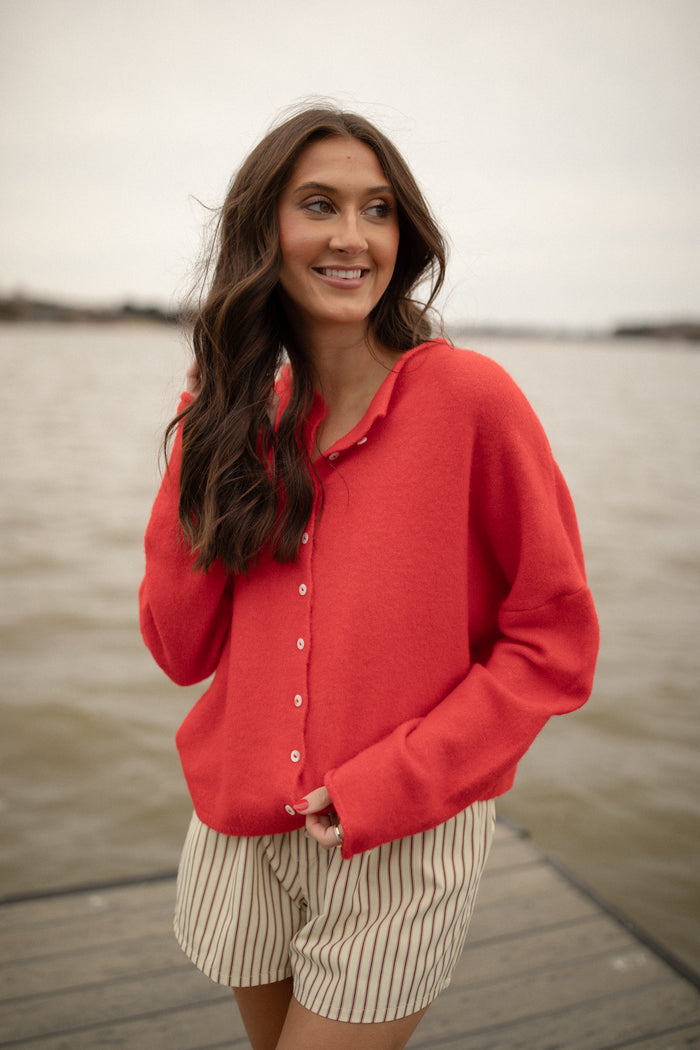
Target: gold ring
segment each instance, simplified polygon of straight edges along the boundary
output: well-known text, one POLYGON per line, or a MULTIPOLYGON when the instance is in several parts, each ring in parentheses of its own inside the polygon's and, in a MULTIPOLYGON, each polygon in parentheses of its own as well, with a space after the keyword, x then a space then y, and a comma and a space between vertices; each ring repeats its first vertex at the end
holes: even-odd
POLYGON ((343 843, 343 835, 342 828, 340 824, 331 824, 337 841, 337 847, 342 847, 343 843))

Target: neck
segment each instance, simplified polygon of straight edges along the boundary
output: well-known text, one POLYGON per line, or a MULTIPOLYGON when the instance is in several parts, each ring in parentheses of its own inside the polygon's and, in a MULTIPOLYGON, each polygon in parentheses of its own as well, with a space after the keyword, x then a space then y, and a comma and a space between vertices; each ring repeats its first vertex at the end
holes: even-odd
POLYGON ((325 345, 322 350, 313 353, 312 358, 316 386, 330 411, 359 395, 371 389, 373 394, 397 356, 390 355, 380 346, 364 338, 358 342, 349 340, 325 345))
POLYGON ((382 379, 400 356, 400 352, 393 351, 379 343, 364 322, 360 325, 318 325, 311 330, 305 326, 303 331, 296 334, 300 344, 308 356, 314 377, 314 385, 323 398, 329 410, 371 387, 376 390, 382 379))
POLYGON ((326 404, 327 414, 317 434, 318 451, 324 451, 359 422, 366 412, 375 394, 391 369, 402 354, 384 346, 363 326, 360 330, 346 325, 331 327, 322 331, 304 332, 302 344, 311 361, 314 377, 314 385, 326 404))

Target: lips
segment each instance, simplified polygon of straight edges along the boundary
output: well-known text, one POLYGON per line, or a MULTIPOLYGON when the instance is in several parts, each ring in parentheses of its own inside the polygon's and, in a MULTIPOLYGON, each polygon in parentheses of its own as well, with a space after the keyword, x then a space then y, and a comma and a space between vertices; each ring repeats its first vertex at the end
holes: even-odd
POLYGON ((314 267, 315 272, 323 276, 343 280, 359 280, 370 271, 365 268, 360 268, 346 269, 326 267, 327 268, 314 267))

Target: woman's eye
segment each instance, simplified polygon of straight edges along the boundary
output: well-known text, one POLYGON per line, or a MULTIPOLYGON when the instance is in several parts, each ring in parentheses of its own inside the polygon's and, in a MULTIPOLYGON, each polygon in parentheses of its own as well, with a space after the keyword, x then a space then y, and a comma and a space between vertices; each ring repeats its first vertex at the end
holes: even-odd
POLYGON ((379 218, 383 219, 388 217, 391 214, 392 208, 388 202, 382 201, 370 204, 366 210, 373 218, 379 218))
POLYGON ((315 199, 305 203, 304 207, 308 210, 316 214, 321 214, 326 215, 332 213, 332 206, 329 201, 322 199, 315 199))

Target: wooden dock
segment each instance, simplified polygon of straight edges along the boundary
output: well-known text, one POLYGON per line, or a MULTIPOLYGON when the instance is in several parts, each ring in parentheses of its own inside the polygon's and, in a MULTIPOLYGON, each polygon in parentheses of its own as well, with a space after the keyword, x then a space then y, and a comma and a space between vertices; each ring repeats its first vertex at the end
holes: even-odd
MULTIPOLYGON (((517 831, 499 823, 494 849, 483 881, 467 948, 450 987, 433 1005, 408 1046, 413 1050, 686 1050, 700 1047, 700 994, 697 981, 575 883, 517 831)), ((211 983, 183 957, 171 932, 174 885, 172 876, 127 885, 96 887, 0 905, 0 1047, 28 1050, 220 1050, 248 1045, 230 992, 211 983)))

